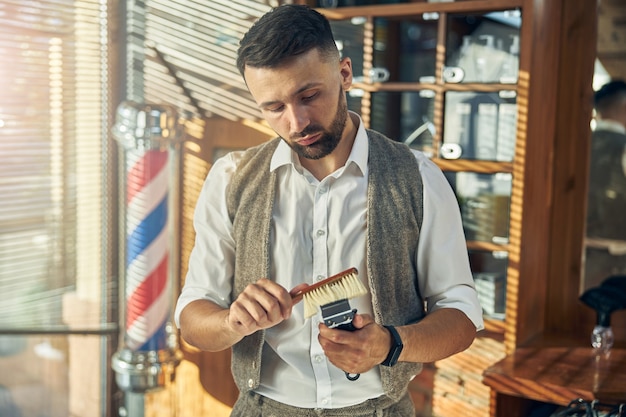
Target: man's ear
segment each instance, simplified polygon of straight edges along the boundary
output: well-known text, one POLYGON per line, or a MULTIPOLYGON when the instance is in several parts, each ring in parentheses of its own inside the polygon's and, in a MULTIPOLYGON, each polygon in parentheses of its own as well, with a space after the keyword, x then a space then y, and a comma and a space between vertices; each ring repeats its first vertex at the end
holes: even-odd
POLYGON ((345 91, 349 90, 352 85, 353 80, 353 76, 351 59, 349 57, 345 57, 341 59, 339 64, 340 66, 341 83, 344 90, 345 91))

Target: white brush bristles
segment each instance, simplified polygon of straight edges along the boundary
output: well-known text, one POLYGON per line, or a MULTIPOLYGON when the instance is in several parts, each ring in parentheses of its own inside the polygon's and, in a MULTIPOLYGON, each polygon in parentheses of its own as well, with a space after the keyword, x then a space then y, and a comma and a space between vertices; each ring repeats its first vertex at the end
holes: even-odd
POLYGON ((357 273, 351 273, 332 283, 320 287, 310 292, 303 295, 304 309, 305 318, 309 318, 316 314, 318 307, 336 301, 343 299, 348 299, 367 294, 367 290, 358 277, 357 273))

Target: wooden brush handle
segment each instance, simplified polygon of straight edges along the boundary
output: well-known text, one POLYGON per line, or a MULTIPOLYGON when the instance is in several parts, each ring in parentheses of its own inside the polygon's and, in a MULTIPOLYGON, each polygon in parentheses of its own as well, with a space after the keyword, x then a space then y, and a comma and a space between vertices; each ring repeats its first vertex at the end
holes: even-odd
POLYGON ((358 274, 358 270, 353 267, 339 273, 325 279, 314 284, 310 285, 304 289, 290 295, 294 304, 302 300, 303 295, 323 286, 336 282, 344 278, 345 276, 353 274, 358 274))

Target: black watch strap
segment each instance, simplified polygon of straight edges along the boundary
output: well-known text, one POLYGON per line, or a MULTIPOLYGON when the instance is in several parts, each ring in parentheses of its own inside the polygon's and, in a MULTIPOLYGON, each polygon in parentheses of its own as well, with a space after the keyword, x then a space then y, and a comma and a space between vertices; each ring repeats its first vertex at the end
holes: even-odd
POLYGON ((392 344, 389 352, 385 360, 380 364, 386 366, 393 366, 397 363, 403 348, 403 344, 400 336, 394 326, 389 326, 385 325, 384 327, 390 332, 392 339, 392 344))

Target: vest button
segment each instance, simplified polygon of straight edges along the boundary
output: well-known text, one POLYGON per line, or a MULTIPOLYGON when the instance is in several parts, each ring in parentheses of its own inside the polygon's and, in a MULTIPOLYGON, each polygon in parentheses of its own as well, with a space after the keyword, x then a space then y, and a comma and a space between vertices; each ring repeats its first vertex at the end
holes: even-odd
POLYGON ((253 379, 249 379, 247 383, 249 388, 253 388, 254 386, 254 381, 253 379))

